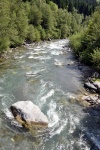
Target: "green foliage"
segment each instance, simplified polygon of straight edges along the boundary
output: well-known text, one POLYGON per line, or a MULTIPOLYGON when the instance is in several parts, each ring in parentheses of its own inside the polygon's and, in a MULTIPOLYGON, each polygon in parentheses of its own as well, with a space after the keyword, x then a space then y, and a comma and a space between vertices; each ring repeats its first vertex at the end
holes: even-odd
POLYGON ((85 17, 92 14, 94 11, 95 7, 99 5, 100 3, 100 1, 98 0, 48 0, 48 2, 51 1, 55 2, 58 6, 60 8, 66 9, 67 7, 68 11, 69 12, 73 12, 74 8, 78 10, 77 11, 81 14, 84 14, 85 17))
POLYGON ((34 26, 30 24, 28 30, 27 37, 27 41, 30 42, 34 42, 36 38, 35 35, 35 30, 34 26))
POLYGON ((32 25, 30 23, 28 30, 27 37, 27 41, 30 42, 40 41, 40 34, 39 30, 32 25))
POLYGON ((65 24, 62 24, 61 27, 61 38, 65 38, 69 36, 70 35, 70 31, 69 27, 65 24))
POLYGON ((49 4, 52 11, 57 11, 58 10, 58 6, 54 3, 51 1, 50 0, 49 4))
POLYGON ((93 66, 100 72, 100 48, 96 48, 91 55, 92 57, 93 66))
POLYGON ((19 2, 21 3, 18 3, 15 9, 16 9, 15 14, 16 12, 16 22, 15 20, 17 27, 18 34, 19 38, 19 40, 18 43, 19 41, 18 45, 24 42, 25 39, 27 35, 28 25, 28 20, 26 12, 24 8, 24 7, 23 3, 19 2))
POLYGON ((41 38, 39 30, 35 28, 35 41, 40 41, 40 36, 41 38))
POLYGON ((9 17, 10 11, 10 4, 8 0, 4 0, 0 1, 0 53, 5 50, 9 47, 9 41, 10 43, 9 38, 9 27, 8 29, 10 22, 10 15, 9 17))
POLYGON ((88 49, 92 51, 97 47, 99 47, 100 45, 100 8, 99 11, 95 12, 89 23, 88 27, 84 36, 84 42, 85 44, 87 48, 88 49), (88 45, 86 45, 87 44, 88 42, 88 45))
POLYGON ((42 14, 42 23, 41 24, 44 29, 50 29, 48 30, 52 29, 53 25, 53 21, 52 12, 49 5, 47 4, 43 4, 41 8, 42 14))
MULTIPOLYGON (((76 10, 74 9, 73 8, 73 13, 69 13, 66 9, 58 9, 58 5, 57 5, 53 2, 48 0, 46 4, 46 0, 16 0, 12 1, 8 0, 3 0, 1 1, 0 2, 0 50, 1 52, 8 49, 10 47, 15 47, 21 45, 24 41, 33 42, 43 40, 48 40, 48 38, 55 39, 61 38, 65 38, 71 35, 72 34, 76 33, 80 30, 82 21, 83 21, 83 15, 78 14, 76 10)), ((63 2, 63 6, 64 8, 64 4, 63 2)), ((61 4, 62 5, 60 2, 59 5, 61 4)))
POLYGON ((44 29, 43 29, 41 25, 39 25, 38 28, 37 28, 40 34, 40 38, 41 40, 45 40, 46 38, 46 34, 44 29))
POLYGON ((9 32, 8 31, 9 35, 10 45, 11 47, 15 47, 22 44, 24 41, 27 35, 28 27, 28 20, 24 5, 21 1, 19 1, 15 0, 17 1, 15 2, 10 3, 10 12, 9 16, 10 18, 10 22, 8 26, 9 32))
POLYGON ((76 54, 77 55, 79 56, 81 51, 82 51, 82 43, 83 33, 82 32, 80 33, 74 34, 74 35, 70 37, 70 43, 72 48, 76 54))
POLYGON ((37 26, 41 24, 42 20, 42 14, 38 7, 34 4, 33 3, 30 7, 29 19, 30 23, 34 25, 35 26, 37 26))
POLYGON ((91 65, 91 59, 92 61, 91 54, 87 51, 89 50, 85 50, 81 52, 79 56, 80 57, 80 61, 83 62, 88 65, 91 65))
POLYGON ((4 38, 0 38, 0 54, 6 50, 7 48, 8 50, 9 44, 10 46, 9 39, 7 37, 2 37, 4 38))
POLYGON ((70 40, 71 45, 76 54, 78 54, 81 60, 88 64, 92 64, 96 69, 100 71, 100 7, 93 15, 89 21, 87 28, 86 28, 82 34, 80 33, 77 34, 71 37, 70 40))

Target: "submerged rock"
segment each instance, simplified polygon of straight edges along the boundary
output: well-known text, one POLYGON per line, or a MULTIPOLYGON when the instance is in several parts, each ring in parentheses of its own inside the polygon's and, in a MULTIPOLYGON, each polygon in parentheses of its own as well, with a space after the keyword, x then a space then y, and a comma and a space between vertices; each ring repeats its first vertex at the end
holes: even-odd
POLYGON ((22 128, 26 129, 24 128, 31 130, 44 128, 48 127, 48 121, 47 117, 43 114, 38 106, 34 104, 30 101, 19 101, 17 102, 12 105, 11 106, 9 110, 5 113, 7 118, 13 122, 11 123, 15 123, 14 124, 18 129, 18 127, 22 129, 22 128))

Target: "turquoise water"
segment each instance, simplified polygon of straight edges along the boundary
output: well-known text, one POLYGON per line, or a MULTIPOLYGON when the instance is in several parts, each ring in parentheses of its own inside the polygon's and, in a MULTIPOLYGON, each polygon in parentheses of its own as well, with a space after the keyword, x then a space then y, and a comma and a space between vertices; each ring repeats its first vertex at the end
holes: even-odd
POLYGON ((17 131, 10 128, 6 125, 1 116, 0 125, 0 150, 39 150, 90 150, 91 146, 85 137, 85 132, 89 129, 81 123, 87 117, 88 113, 84 113, 83 106, 79 105, 78 102, 72 102, 70 99, 82 92, 84 92, 83 83, 83 76, 78 68, 77 63, 72 52, 70 48, 63 46, 68 45, 69 40, 60 40, 58 41, 54 41, 46 42, 39 44, 35 45, 33 44, 27 45, 27 51, 20 53, 15 54, 14 58, 10 64, 11 65, 4 64, 7 66, 1 66, 0 71, 0 107, 1 111, 3 111, 16 101, 25 100, 31 100, 35 104, 39 106, 42 111, 48 117, 49 121, 49 126, 48 131, 41 135, 37 137, 28 132, 26 133, 18 133, 17 131))

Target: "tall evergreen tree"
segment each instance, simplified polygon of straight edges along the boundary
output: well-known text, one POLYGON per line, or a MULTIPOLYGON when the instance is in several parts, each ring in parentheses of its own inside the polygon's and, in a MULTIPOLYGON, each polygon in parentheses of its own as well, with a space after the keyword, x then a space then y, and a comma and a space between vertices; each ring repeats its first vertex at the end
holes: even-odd
POLYGON ((10 43, 9 38, 9 27, 8 29, 10 22, 10 15, 9 17, 10 13, 10 6, 9 8, 10 4, 8 0, 3 0, 1 1, 0 2, 0 52, 3 51, 8 48, 10 43))

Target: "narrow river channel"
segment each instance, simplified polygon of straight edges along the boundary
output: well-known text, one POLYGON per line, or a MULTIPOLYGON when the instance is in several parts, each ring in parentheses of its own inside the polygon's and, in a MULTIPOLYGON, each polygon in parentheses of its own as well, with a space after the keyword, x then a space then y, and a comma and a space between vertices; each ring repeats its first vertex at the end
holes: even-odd
MULTIPOLYGON (((49 122, 49 131, 40 136, 34 137, 30 132, 24 133, 19 133, 15 128, 15 131, 10 128, 6 125, 1 116, 0 123, 0 150, 95 150, 95 147, 91 147, 91 143, 87 139, 86 133, 91 137, 95 132, 97 136, 97 128, 93 130, 91 126, 89 129, 88 125, 89 113, 84 112, 84 107, 77 102, 73 102, 69 99, 80 93, 85 91, 83 87, 83 77, 81 71, 79 70, 77 61, 76 61, 72 52, 70 48, 66 46, 69 41, 67 40, 59 40, 57 41, 44 42, 36 45, 33 44, 27 45, 27 51, 20 53, 16 53, 13 60, 10 65, 7 66, 7 64, 0 66, 0 110, 3 111, 7 108, 12 104, 18 101, 26 100, 30 100, 35 104, 39 106, 43 113, 48 116, 49 122)), ((97 140, 97 144, 99 144, 97 140)))

